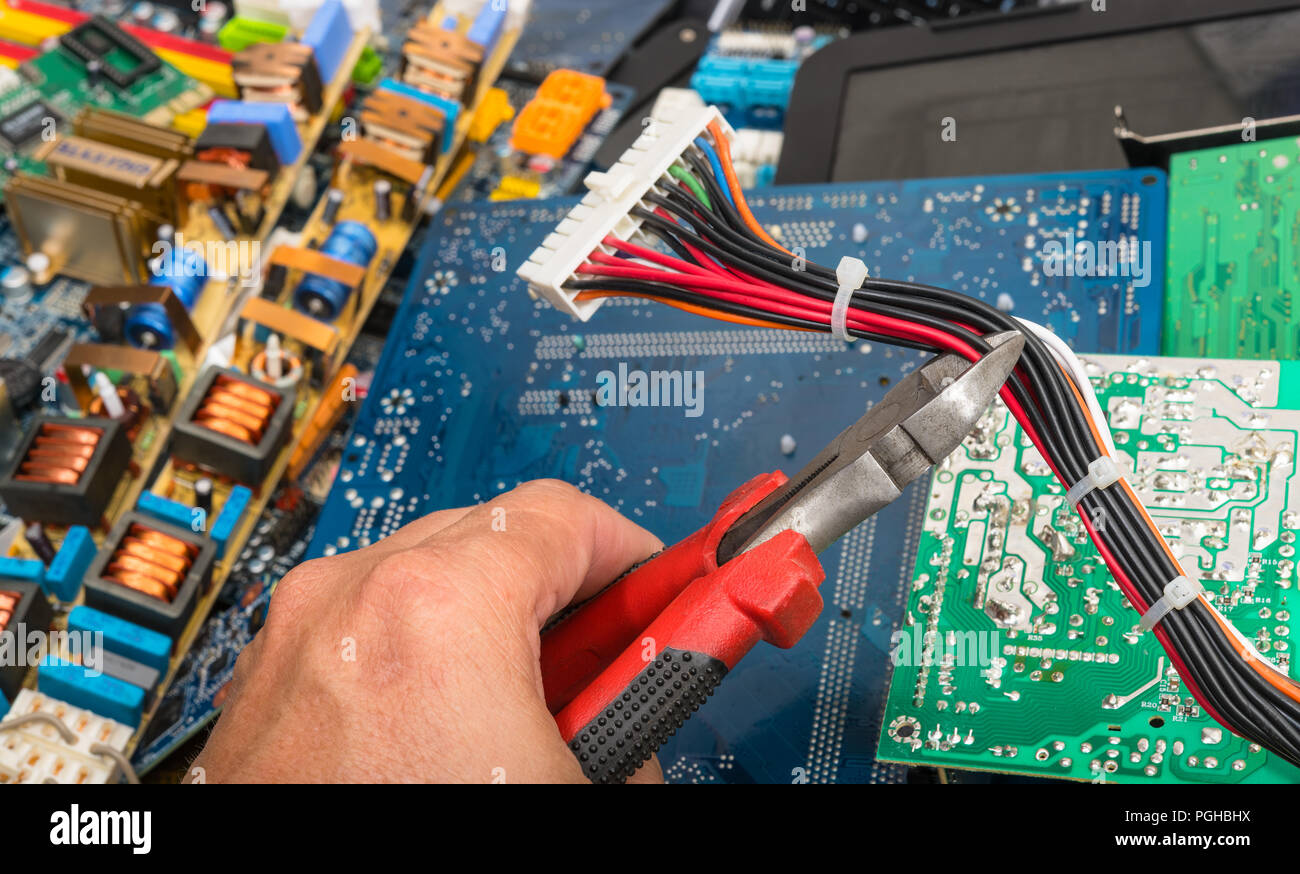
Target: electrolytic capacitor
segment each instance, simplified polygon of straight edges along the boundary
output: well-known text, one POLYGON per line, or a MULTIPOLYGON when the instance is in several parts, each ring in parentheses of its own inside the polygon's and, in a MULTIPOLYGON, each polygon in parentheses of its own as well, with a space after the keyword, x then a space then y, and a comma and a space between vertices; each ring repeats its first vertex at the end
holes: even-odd
POLYGON ((26 528, 24 533, 26 541, 44 564, 48 565, 52 563, 56 555, 56 551, 41 523, 35 522, 26 528))
POLYGON ((336 188, 330 188, 327 193, 326 198, 326 203, 322 213, 322 219, 325 224, 330 225, 334 224, 344 198, 343 192, 336 188))
POLYGON ((374 183, 375 217, 377 221, 387 221, 391 215, 391 194, 392 188, 391 183, 381 178, 374 183))
POLYGON ((195 482, 193 488, 195 499, 195 507, 203 511, 205 516, 210 515, 212 507, 212 499, 213 483, 211 479, 206 477, 202 477, 195 482))

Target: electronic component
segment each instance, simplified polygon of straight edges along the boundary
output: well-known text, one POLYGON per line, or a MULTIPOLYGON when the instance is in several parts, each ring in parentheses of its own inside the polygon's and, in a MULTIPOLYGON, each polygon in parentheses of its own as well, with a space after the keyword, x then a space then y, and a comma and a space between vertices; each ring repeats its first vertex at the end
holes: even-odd
POLYGON ((18 652, 26 653, 30 644, 29 634, 42 635, 50 629, 53 613, 50 604, 43 595, 39 586, 31 582, 11 580, 0 576, 0 633, 11 636, 9 645, 11 657, 0 661, 0 695, 12 702, 23 684, 29 666, 18 652))
POLYGON ((295 392, 291 389, 278 389, 235 371, 211 366, 200 375, 174 421, 172 453, 174 457, 243 483, 260 483, 269 471, 291 431, 295 392))
POLYGON ((141 721, 145 696, 144 689, 109 675, 98 669, 49 657, 38 666, 37 688, 40 692, 114 721, 135 728, 141 721))
POLYGON ((47 130, 52 122, 57 128, 60 118, 47 103, 38 99, 32 101, 0 118, 0 138, 5 146, 14 151, 22 149, 40 138, 43 131, 47 130))
MULTIPOLYGON (((299 284, 294 293, 294 306, 299 310, 323 321, 335 321, 344 309, 354 289, 341 281, 313 273, 305 277, 299 284)), ((338 222, 319 250, 322 255, 364 268, 368 267, 378 248, 378 243, 372 231, 361 223, 351 220, 338 222)))
POLYGON ((109 502, 130 461, 131 449, 125 430, 118 422, 103 418, 75 418, 40 416, 34 420, 10 470, 0 481, 0 496, 9 507, 17 509, 24 518, 59 524, 98 526, 109 502))
POLYGON ((302 151, 302 143, 290 109, 286 104, 223 100, 215 100, 208 109, 208 124, 250 124, 264 126, 281 165, 291 165, 295 163, 302 151))
POLYGON ((193 612, 199 597, 208 587, 215 558, 215 545, 185 529, 166 524, 139 513, 131 512, 121 516, 110 532, 89 571, 85 587, 85 604, 175 638, 181 633, 193 612))
POLYGON ((137 510, 165 522, 184 528, 190 527, 193 521, 192 508, 177 501, 146 491, 141 494, 137 502, 137 510))
POLYGON ((66 181, 19 172, 10 179, 4 191, 6 205, 24 252, 42 261, 45 267, 38 279, 41 283, 56 272, 101 285, 133 284, 146 274, 143 241, 151 237, 155 219, 140 201, 66 181))
POLYGON ((326 0, 318 8, 302 35, 302 44, 311 49, 322 80, 326 82, 332 81, 350 46, 353 30, 346 10, 341 0, 326 0))
POLYGON ((402 81, 423 90, 462 103, 470 99, 476 90, 477 73, 484 59, 483 47, 473 42, 465 35, 423 19, 407 33, 407 41, 403 47, 403 64, 402 81))
MULTIPOLYGON (((154 275, 148 284, 170 288, 186 311, 192 311, 208 282, 207 268, 200 253, 194 249, 169 247, 167 255, 152 262, 151 269, 154 275)), ((133 306, 127 311, 124 327, 124 335, 133 346, 144 349, 172 349, 177 343, 177 333, 163 305, 158 303, 141 303, 133 306)))
POLYGON ((361 108, 361 119, 366 137, 410 160, 430 165, 450 142, 450 128, 454 126, 454 112, 450 126, 445 108, 428 100, 432 95, 415 96, 390 87, 379 87, 367 97, 361 108))
POLYGON ((603 78, 571 70, 557 70, 548 74, 532 99, 523 108, 514 121, 510 142, 512 148, 528 154, 545 155, 558 160, 566 155, 598 111, 609 106, 612 98, 606 93, 603 78))
POLYGON ((300 123, 321 109, 323 84, 310 46, 299 43, 257 43, 241 51, 233 61, 233 79, 239 87, 241 100, 253 102, 267 102, 288 105, 294 119, 300 123))
POLYGON ((654 119, 620 161, 607 172, 594 171, 585 179, 589 192, 583 199, 532 254, 517 273, 528 282, 529 293, 544 298, 554 306, 585 321, 600 307, 601 299, 578 301, 576 293, 562 287, 593 251, 606 251, 605 238, 611 235, 623 241, 634 240, 643 222, 631 212, 696 138, 705 132, 710 123, 716 122, 727 136, 732 132, 716 108, 705 107, 674 119, 654 119))
POLYGON ((84 576, 96 554, 97 548, 88 528, 84 526, 73 526, 67 530, 54 560, 49 565, 45 573, 43 587, 50 596, 64 603, 74 602, 80 593, 84 576))
POLYGON ((68 615, 68 630, 73 633, 92 634, 102 634, 103 646, 105 650, 162 672, 167 670, 173 642, 168 636, 88 606, 82 605, 72 609, 68 615))
POLYGON ((271 141, 268 129, 263 125, 238 123, 208 123, 194 143, 194 154, 200 161, 224 163, 261 170, 273 177, 280 170, 280 162, 271 141))
POLYGON ((58 43, 81 60, 88 68, 95 63, 95 73, 119 89, 127 89, 144 77, 158 70, 162 63, 156 54, 134 37, 103 16, 95 16, 62 36, 58 43))
POLYGON ((0 726, 0 783, 45 783, 86 784, 115 782, 121 773, 115 758, 101 752, 106 748, 123 755, 131 738, 132 728, 34 690, 22 689, 0 726), (41 714, 49 719, 38 718, 15 728, 4 724, 35 714, 41 714), (73 739, 68 740, 62 735, 66 729, 73 739))
POLYGON ((226 545, 234 533, 236 527, 243 518, 252 497, 251 491, 245 486, 234 486, 229 493, 215 521, 212 523, 209 536, 216 545, 218 557, 224 555, 226 545))

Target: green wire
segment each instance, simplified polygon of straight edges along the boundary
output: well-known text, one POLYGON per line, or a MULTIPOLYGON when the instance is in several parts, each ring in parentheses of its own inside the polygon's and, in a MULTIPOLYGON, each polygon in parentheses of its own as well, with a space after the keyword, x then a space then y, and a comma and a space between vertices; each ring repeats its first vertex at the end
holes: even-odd
POLYGON ((712 208, 708 195, 698 181, 686 170, 675 164, 669 167, 670 174, 687 185, 706 208, 711 210, 712 208))

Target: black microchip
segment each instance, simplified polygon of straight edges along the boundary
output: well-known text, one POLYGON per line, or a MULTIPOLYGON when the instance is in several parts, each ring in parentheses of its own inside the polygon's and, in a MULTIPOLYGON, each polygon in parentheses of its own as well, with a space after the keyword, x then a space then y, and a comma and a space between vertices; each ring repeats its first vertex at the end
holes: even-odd
POLYGON ((40 136, 48 124, 47 119, 52 119, 56 125, 60 118, 48 105, 38 100, 29 103, 0 120, 0 137, 11 150, 19 150, 40 136))

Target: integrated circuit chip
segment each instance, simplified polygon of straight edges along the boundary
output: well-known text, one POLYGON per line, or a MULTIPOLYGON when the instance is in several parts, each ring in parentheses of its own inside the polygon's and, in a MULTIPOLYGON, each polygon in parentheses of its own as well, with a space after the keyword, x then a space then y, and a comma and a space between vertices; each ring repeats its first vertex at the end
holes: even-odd
POLYGON ((54 130, 60 118, 44 101, 35 100, 12 112, 0 120, 0 139, 11 150, 18 151, 39 138, 46 129, 54 130))

